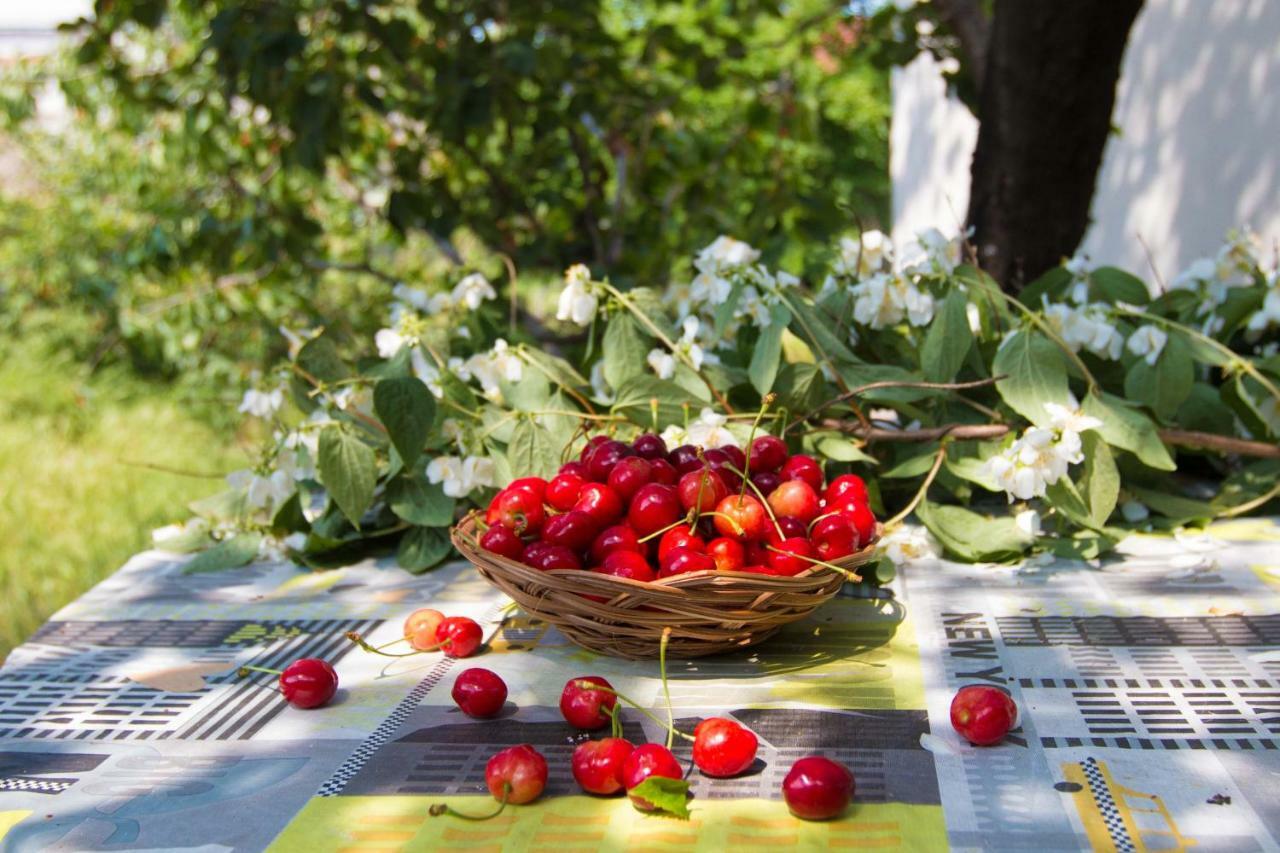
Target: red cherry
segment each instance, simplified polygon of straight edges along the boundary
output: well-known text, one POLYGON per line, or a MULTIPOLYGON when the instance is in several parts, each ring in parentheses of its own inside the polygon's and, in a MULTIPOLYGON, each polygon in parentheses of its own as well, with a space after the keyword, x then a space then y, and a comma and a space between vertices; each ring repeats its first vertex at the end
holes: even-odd
MULTIPOLYGON (((579 454, 579 461, 585 465, 586 460, 588 456, 595 448, 612 439, 606 434, 598 434, 589 438, 579 454)), ((583 477, 589 477, 589 472, 584 472, 583 477)))
POLYGON ((570 475, 580 477, 585 483, 589 478, 589 472, 585 465, 579 461, 570 461, 561 466, 558 471, 558 475, 570 475))
POLYGON ((827 507, 828 511, 834 511, 846 517, 852 524, 858 535, 858 547, 864 547, 872 541, 875 535, 876 521, 875 516, 867 505, 855 499, 846 499, 827 507))
POLYGON ((679 501, 675 489, 655 483, 650 483, 641 487, 634 497, 627 515, 628 523, 642 538, 672 524, 680 518, 681 514, 679 501))
POLYGON ((784 576, 784 574, 773 567, 763 563, 749 563, 741 569, 742 572, 775 576, 784 576))
POLYGON ((753 440, 750 451, 750 472, 770 472, 777 471, 786 463, 788 456, 787 448, 784 442, 776 436, 768 435, 762 435, 753 440))
POLYGON ((777 570, 781 574, 790 576, 798 574, 812 567, 813 546, 807 538, 799 537, 786 538, 776 546, 777 550, 769 551, 769 565, 777 570))
POLYGON ((601 483, 587 483, 582 488, 578 499, 573 508, 583 512, 595 519, 598 524, 602 526, 611 524, 623 516, 624 505, 618 494, 608 486, 601 483))
POLYGON ((508 688, 502 678, 490 670, 482 668, 468 668, 458 675, 451 690, 452 699, 464 713, 471 717, 480 718, 492 717, 499 713, 503 707, 508 695, 508 688))
POLYGON ((723 718, 711 718, 702 721, 695 729, 692 755, 695 765, 706 775, 724 778, 738 775, 752 765, 757 754, 758 742, 756 735, 735 721, 723 718))
POLYGON ((776 519, 776 523, 770 522, 765 525, 764 542, 769 545, 777 546, 784 539, 796 537, 807 538, 807 526, 797 519, 783 516, 776 519))
POLYGON ((659 541, 657 554, 660 565, 669 552, 677 548, 686 548, 697 551, 705 551, 705 544, 701 538, 694 534, 690 533, 686 527, 681 526, 673 528, 662 535, 659 541))
POLYGON ((1014 700, 1006 693, 994 687, 985 685, 969 685, 961 688, 953 698, 950 708, 950 717, 953 728, 963 737, 974 745, 986 746, 998 743, 1017 724, 1018 710, 1014 700))
POLYGON ((728 462, 732 464, 737 470, 744 471, 746 467, 747 457, 744 451, 739 447, 732 445, 725 445, 718 448, 727 458, 728 462))
POLYGON ((818 495, 807 482, 800 480, 788 480, 780 484, 768 497, 768 503, 775 516, 793 518, 806 526, 820 513, 820 503, 818 495))
POLYGON ((716 529, 723 535, 740 540, 758 540, 763 538, 766 527, 771 523, 762 504, 752 496, 729 495, 717 505, 714 521, 716 529))
POLYGON ((789 458, 783 465, 779 473, 783 481, 799 479, 807 483, 816 492, 822 490, 824 477, 821 467, 812 457, 802 454, 798 454, 789 458))
POLYGON ((669 577, 674 575, 697 571, 712 571, 716 569, 716 562, 711 556, 705 553, 685 548, 676 548, 668 552, 667 556, 660 563, 659 577, 669 577))
POLYGON ((522 560, 527 565, 541 571, 547 571, 555 569, 576 570, 582 568, 582 562, 575 551, 563 545, 559 545, 542 542, 535 542, 526 547, 522 560))
POLYGON ((720 475, 706 468, 684 474, 680 479, 677 488, 681 505, 687 510, 696 507, 699 514, 713 510, 718 503, 729 495, 729 489, 720 475))
POLYGON ((498 525, 506 526, 519 535, 536 534, 540 529, 546 517, 540 498, 536 498, 530 491, 524 489, 508 490, 501 491, 490 503, 486 516, 486 522, 490 527, 498 525))
POLYGON ((523 477, 512 481, 506 488, 506 490, 526 491, 539 503, 543 503, 545 498, 545 493, 548 482, 544 479, 540 477, 523 477))
POLYGON ((500 751, 490 758, 486 766, 485 776, 487 787, 494 798, 518 805, 533 801, 543 792, 548 778, 548 767, 544 757, 529 744, 523 744, 500 751))
POLYGON ((858 535, 851 522, 844 516, 837 514, 826 516, 820 519, 813 525, 810 535, 816 556, 823 561, 831 562, 847 556, 857 550, 858 535))
POLYGON ((619 524, 607 527, 596 536, 591 546, 591 558, 598 563, 603 560, 605 556, 614 551, 632 551, 643 555, 647 551, 645 543, 640 543, 637 535, 634 530, 627 526, 619 524))
POLYGON ((635 747, 630 742, 622 738, 609 738, 581 742, 574 750, 571 761, 571 767, 574 778, 587 794, 610 795, 623 790, 623 765, 635 747))
POLYGON ((753 471, 751 475, 751 480, 761 494, 769 495, 780 485, 782 481, 779 475, 775 472, 765 471, 757 473, 753 471))
POLYGON ((545 494, 545 501, 554 508, 562 512, 570 510, 578 500, 583 486, 587 482, 585 478, 573 473, 560 473, 549 482, 545 494))
POLYGON ((435 638, 437 643, 447 656, 457 658, 464 658, 473 654, 483 641, 483 632, 478 623, 467 617, 446 617, 436 629, 435 638))
POLYGON ((613 468, 621 459, 633 455, 634 451, 627 445, 619 441, 609 440, 601 443, 591 451, 584 460, 593 481, 602 483, 606 481, 613 468))
POLYGON ((338 685, 338 677, 334 669, 328 662, 313 658, 304 658, 295 661, 288 665, 279 676, 279 685, 281 692, 288 703, 300 709, 309 709, 321 707, 328 703, 336 692, 338 685))
POLYGON ((738 541, 725 537, 718 537, 707 544, 706 548, 707 554, 713 558, 717 571, 740 571, 744 564, 744 548, 738 541))
POLYGON ((668 460, 676 469, 680 475, 702 467, 703 463, 699 458, 697 449, 691 445, 681 445, 668 453, 668 460))
POLYGON ((868 491, 864 481, 861 477, 853 474, 845 474, 837 477, 828 484, 823 497, 829 504, 843 499, 856 498, 865 504, 869 499, 868 491))
POLYGON ((614 465, 608 476, 607 483, 621 497, 624 502, 630 501, 637 491, 652 479, 652 466, 648 461, 638 456, 622 458, 614 465))
POLYGON ((704 452, 704 459, 708 467, 718 475, 725 484, 728 491, 737 492, 741 490, 742 484, 741 476, 734 469, 732 458, 725 448, 717 448, 704 452))
POLYGON ((484 532, 479 539, 480 546, 486 550, 505 557, 518 560, 526 545, 517 534, 509 528, 501 525, 495 525, 484 532))
POLYGON ((674 466, 664 458, 650 460, 651 470, 651 481, 657 483, 672 486, 676 484, 680 475, 674 466))
POLYGON ((644 582, 650 582, 656 579, 653 568, 641 554, 631 551, 615 551, 606 555, 601 565, 597 566, 592 570, 604 574, 644 582))
MULTIPOLYGON (((743 562, 744 566, 766 566, 768 561, 768 552, 764 546, 765 543, 751 541, 743 542, 743 562)), ((772 528, 771 524, 768 528, 772 528)))
MULTIPOLYGON (((683 769, 670 750, 659 744, 647 743, 635 748, 626 759, 623 766, 623 783, 628 792, 652 775, 679 780, 683 778, 683 769)), ((630 796, 631 802, 639 811, 654 811, 657 807, 640 797, 630 796)))
POLYGON ((589 731, 601 728, 610 723, 610 716, 603 710, 616 708, 618 700, 614 693, 583 686, 588 683, 612 690, 611 682, 600 676, 582 676, 569 679, 562 692, 559 705, 561 713, 569 724, 576 728, 589 731))
POLYGON ((854 794, 855 784, 853 774, 842 764, 821 756, 808 756, 795 762, 784 779, 782 789, 784 799, 793 816, 807 820, 823 820, 836 817, 846 809, 854 794))
POLYGON ((563 514, 551 517, 544 525, 542 539, 552 545, 562 545, 577 553, 585 552, 591 545, 599 530, 598 521, 580 510, 571 510, 563 514))
POLYGON ((436 630, 445 617, 439 610, 424 608, 415 611, 406 618, 403 628, 403 635, 414 649, 420 651, 430 651, 437 649, 436 638, 436 630))
POLYGON ((659 436, 651 433, 640 434, 632 443, 632 446, 638 456, 650 460, 665 458, 668 452, 665 441, 659 436))

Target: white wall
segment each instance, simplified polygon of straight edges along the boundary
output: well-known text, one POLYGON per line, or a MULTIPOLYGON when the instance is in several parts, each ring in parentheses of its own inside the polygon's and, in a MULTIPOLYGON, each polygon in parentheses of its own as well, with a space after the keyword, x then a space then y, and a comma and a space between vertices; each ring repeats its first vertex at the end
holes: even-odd
MULTIPOLYGON (((1082 247, 1095 262, 1117 264, 1144 275, 1152 270, 1139 236, 1150 248, 1155 267, 1166 280, 1195 258, 1215 250, 1228 229, 1247 224, 1260 234, 1268 248, 1280 244, 1280 1, 1260 0, 1148 0, 1134 27, 1125 56, 1113 122, 1121 132, 1109 139, 1093 205, 1093 222, 1082 247)), ((977 125, 962 105, 948 100, 935 63, 925 58, 895 74, 891 164, 896 237, 933 225, 953 226, 967 208, 969 168, 977 125)))

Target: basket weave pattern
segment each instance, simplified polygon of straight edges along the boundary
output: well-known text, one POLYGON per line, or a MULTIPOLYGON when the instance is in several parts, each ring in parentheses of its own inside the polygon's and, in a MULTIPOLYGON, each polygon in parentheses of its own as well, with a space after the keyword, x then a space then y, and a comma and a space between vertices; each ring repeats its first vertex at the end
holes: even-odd
MULTIPOLYGON (((487 581, 511 597, 526 613, 553 624, 574 643, 596 652, 628 659, 656 658, 663 628, 673 629, 667 652, 676 658, 691 658, 725 652, 760 643, 788 623, 801 619, 835 595, 846 579, 840 573, 819 567, 789 578, 741 572, 704 571, 688 573, 646 583, 583 570, 541 571, 480 548, 475 517, 467 517, 452 530, 452 543, 487 581)), ((834 564, 851 570, 873 558, 874 542, 834 564)))

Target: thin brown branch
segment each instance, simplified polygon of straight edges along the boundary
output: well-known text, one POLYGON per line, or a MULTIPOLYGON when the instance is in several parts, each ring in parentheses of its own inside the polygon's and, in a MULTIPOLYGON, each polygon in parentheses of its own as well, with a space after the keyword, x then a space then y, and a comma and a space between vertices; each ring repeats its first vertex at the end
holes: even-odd
POLYGON ((1190 448, 1210 450, 1221 453, 1260 458, 1280 459, 1280 445, 1272 443, 1241 439, 1204 432, 1173 429, 1159 429, 1159 435, 1166 444, 1190 448))

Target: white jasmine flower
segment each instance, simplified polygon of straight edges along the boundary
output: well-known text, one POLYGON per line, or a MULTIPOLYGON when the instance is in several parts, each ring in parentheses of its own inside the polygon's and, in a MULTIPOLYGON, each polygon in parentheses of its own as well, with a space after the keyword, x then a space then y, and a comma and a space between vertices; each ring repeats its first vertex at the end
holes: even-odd
POLYGON ((460 422, 453 418, 445 418, 441 424, 441 433, 446 439, 455 443, 461 451, 465 449, 465 443, 466 433, 460 422))
POLYGON ((1266 331, 1274 326, 1280 326, 1280 279, 1275 279, 1266 294, 1262 307, 1252 314, 1246 324, 1246 329, 1252 334, 1256 335, 1266 331))
POLYGON ((728 298, 732 290, 732 282, 717 275, 706 273, 699 273, 693 280, 689 288, 689 297, 693 303, 703 303, 713 306, 723 304, 728 298))
POLYGON ((879 329, 899 324, 905 318, 914 326, 927 325, 933 319, 934 303, 931 295, 919 289, 914 283, 903 277, 879 273, 853 286, 850 290, 855 299, 853 317, 859 324, 879 329))
POLYGON ((675 357, 662 348, 654 348, 647 354, 646 361, 660 379, 670 379, 674 374, 676 367, 676 361, 675 357))
POLYGON ((584 264, 575 264, 565 272, 565 286, 559 297, 556 319, 564 321, 571 321, 580 326, 589 326, 596 315, 598 304, 598 297, 592 292, 590 273, 584 264))
POLYGON ((1030 427, 1012 444, 1001 452, 987 459, 983 466, 985 476, 1007 492, 1011 501, 1015 499, 1026 500, 1043 496, 1047 488, 1066 475, 1070 465, 1083 461, 1082 443, 1079 432, 1101 426, 1101 421, 1081 413, 1072 399, 1068 405, 1045 404, 1050 416, 1050 427, 1030 427))
POLYGON ((270 509, 282 503, 290 497, 296 489, 293 478, 284 471, 274 471, 265 476, 249 469, 243 469, 227 474, 226 481, 231 488, 245 492, 247 505, 252 509, 270 509))
POLYGON ((387 359, 394 357, 405 344, 405 338, 396 330, 389 328, 384 328, 375 333, 375 344, 380 357, 387 359))
POLYGON ((339 389, 328 399, 332 404, 343 411, 354 412, 359 412, 367 415, 372 413, 372 389, 364 386, 347 386, 339 389))
POLYGON ((500 401, 502 396, 499 382, 504 379, 509 382, 518 382, 523 376, 523 362, 504 339, 499 338, 495 342, 493 349, 486 353, 480 353, 469 357, 463 365, 468 377, 473 378, 479 382, 486 397, 494 401, 500 401))
POLYGON ((851 278, 862 278, 889 266, 892 254, 892 241, 879 230, 865 231, 856 239, 845 237, 840 239, 838 246, 838 254, 832 268, 836 275, 851 278))
POLYGON ((454 304, 449 294, 443 293, 431 293, 402 284, 398 284, 393 287, 392 293, 395 298, 421 312, 430 316, 449 310, 454 304))
POLYGON ((288 560, 290 551, 300 551, 305 547, 307 536, 302 533, 294 533, 282 538, 267 536, 262 539, 259 549, 258 559, 270 562, 284 562, 288 560))
POLYGON ((1041 531, 1041 516, 1037 511, 1028 509, 1024 511, 1017 513, 1014 518, 1017 529, 1024 534, 1027 538, 1032 539, 1040 535, 1041 531))
POLYGON ((1061 303, 1051 304, 1044 304, 1045 319, 1068 347, 1075 353, 1083 348, 1104 359, 1117 360, 1121 355, 1125 341, 1123 337, 1111 322, 1104 309, 1096 305, 1085 305, 1077 309, 1061 303))
POLYGON ((423 382, 437 399, 443 398, 444 392, 441 372, 434 362, 430 360, 420 347, 414 347, 410 353, 411 369, 416 377, 423 382))
POLYGON ((718 414, 710 408, 703 408, 696 420, 689 425, 685 442, 709 449, 728 445, 737 446, 738 442, 725 426, 728 417, 718 414))
POLYGON ((318 336, 319 332, 313 329, 301 330, 293 330, 281 324, 278 329, 282 336, 286 339, 288 346, 288 353, 290 358, 295 358, 302 347, 308 342, 318 336))
POLYGON ((1063 263, 1063 267, 1075 278, 1079 279, 1087 277, 1090 269, 1090 264, 1088 256, 1078 252, 1063 263))
POLYGON ((968 324, 972 334, 977 335, 981 334, 981 316, 979 307, 973 301, 966 304, 966 316, 968 324))
POLYGON ((759 258, 760 252, 744 242, 722 235, 698 253, 694 262, 695 268, 701 272, 722 272, 753 263, 759 258))
POLYGON ((748 319, 756 326, 762 329, 767 327, 771 322, 771 316, 768 305, 761 297, 759 291, 753 286, 746 286, 743 291, 739 309, 742 316, 748 319))
POLYGON ((602 360, 598 360, 592 367, 589 378, 594 399, 605 404, 611 404, 615 399, 615 394, 605 378, 602 360))
POLYGON ((929 531, 922 525, 901 524, 885 534, 878 544, 879 551, 897 565, 936 560, 941 552, 940 546, 929 531))
POLYGON ((282 407, 284 399, 282 390, 278 388, 267 392, 252 389, 246 390, 237 411, 259 418, 269 418, 273 415, 282 407))
POLYGON ((497 294, 486 278, 481 274, 477 272, 468 275, 458 282, 451 294, 452 301, 457 304, 464 304, 471 310, 477 310, 483 301, 496 299, 497 294))
POLYGON ((665 428, 659 435, 670 449, 689 443, 687 430, 683 426, 672 424, 665 428))
POLYGON ((492 460, 487 457, 468 456, 464 459, 456 456, 436 457, 427 464, 426 473, 428 480, 434 484, 443 484, 442 490, 445 495, 456 498, 463 498, 470 494, 474 489, 482 487, 492 487, 494 479, 494 466, 492 460))
POLYGON ((1047 403, 1043 405, 1050 418, 1049 425, 1054 429, 1064 432, 1079 433, 1102 426, 1102 420, 1084 414, 1074 396, 1069 394, 1065 405, 1056 403, 1047 403))
POLYGON ((1159 328, 1153 325, 1148 324, 1140 327, 1129 337, 1126 346, 1128 350, 1136 356, 1143 357, 1148 365, 1155 365, 1167 341, 1167 334, 1159 328))
POLYGON ((1135 500, 1129 500, 1122 503, 1120 508, 1123 517, 1130 523, 1138 523, 1146 520, 1149 516, 1149 509, 1143 504, 1135 500))
POLYGON ((930 228, 916 235, 916 253, 923 256, 907 266, 907 270, 938 275, 950 275, 961 260, 961 242, 959 237, 948 238, 935 228, 930 228))

